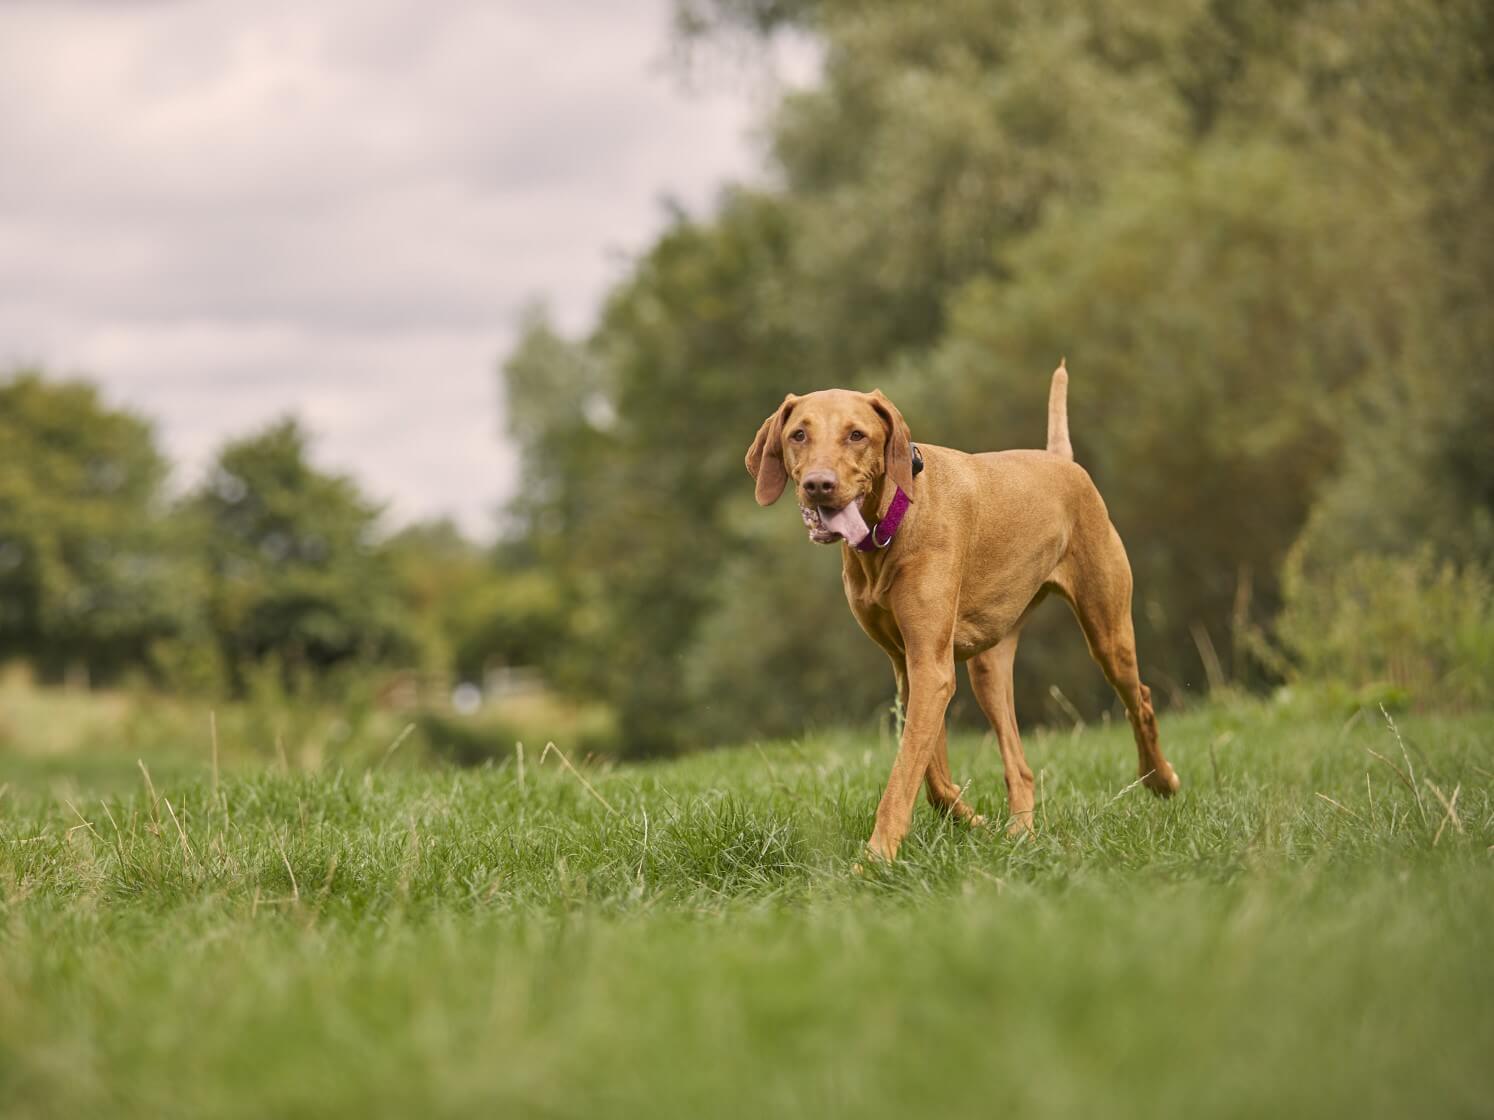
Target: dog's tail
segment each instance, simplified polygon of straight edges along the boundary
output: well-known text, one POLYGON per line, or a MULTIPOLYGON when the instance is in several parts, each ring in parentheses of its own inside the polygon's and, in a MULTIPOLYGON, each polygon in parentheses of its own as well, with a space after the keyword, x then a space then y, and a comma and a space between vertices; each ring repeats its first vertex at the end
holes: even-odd
POLYGON ((1062 359, 1052 378, 1049 401, 1047 439, 1047 450, 1070 460, 1074 458, 1069 436, 1066 399, 1068 380, 1065 359, 1062 359))

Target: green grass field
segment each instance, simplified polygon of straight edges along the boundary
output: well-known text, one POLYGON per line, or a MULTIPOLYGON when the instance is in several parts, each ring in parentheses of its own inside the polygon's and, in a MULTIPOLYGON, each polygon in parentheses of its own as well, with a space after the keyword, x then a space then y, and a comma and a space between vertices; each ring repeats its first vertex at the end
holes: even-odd
MULTIPOLYGON (((0 1116, 11 1118, 101 1116, 1015 1116, 1030 1117, 1491 1116, 1494 1107, 1494 716, 1402 717, 1399 742, 1380 717, 1314 716, 1290 707, 1239 704, 1163 719, 1164 742, 1187 788, 1170 804, 1129 788, 1135 756, 1123 726, 1031 736, 1028 756, 1041 775, 1038 834, 1021 839, 948 825, 922 805, 899 864, 853 875, 892 749, 876 737, 828 736, 634 767, 582 768, 596 795, 553 757, 459 772, 398 752, 384 764, 323 762, 314 773, 240 762, 214 783, 205 746, 172 745, 146 781, 130 749, 81 764, 0 753, 0 1116)), ((994 745, 956 739, 953 766, 980 810, 1001 817, 1003 789, 994 745)))

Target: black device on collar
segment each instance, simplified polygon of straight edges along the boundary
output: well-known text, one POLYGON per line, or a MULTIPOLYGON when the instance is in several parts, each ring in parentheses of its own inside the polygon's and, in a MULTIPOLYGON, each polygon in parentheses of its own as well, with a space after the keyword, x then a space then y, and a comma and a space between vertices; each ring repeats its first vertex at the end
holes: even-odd
POLYGON ((920 451, 916 444, 911 446, 912 468, 912 475, 916 477, 924 468, 924 462, 920 451))

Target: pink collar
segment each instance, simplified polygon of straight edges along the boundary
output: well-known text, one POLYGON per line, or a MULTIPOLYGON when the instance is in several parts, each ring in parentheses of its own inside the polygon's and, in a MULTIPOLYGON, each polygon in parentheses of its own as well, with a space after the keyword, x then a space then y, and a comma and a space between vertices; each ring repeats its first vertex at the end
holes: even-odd
POLYGON ((899 486, 885 515, 870 527, 870 532, 854 547, 857 551, 872 552, 887 548, 896 534, 910 503, 908 496, 899 486))

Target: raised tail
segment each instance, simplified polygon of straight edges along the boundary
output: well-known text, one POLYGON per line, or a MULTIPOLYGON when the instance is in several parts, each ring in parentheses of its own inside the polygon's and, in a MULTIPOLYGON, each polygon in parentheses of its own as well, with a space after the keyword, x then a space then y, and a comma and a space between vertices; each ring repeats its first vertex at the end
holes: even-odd
POLYGON ((1061 359, 1060 364, 1053 374, 1050 391, 1048 415, 1047 450, 1070 460, 1074 458, 1069 436, 1066 399, 1068 380, 1065 359, 1061 359))

